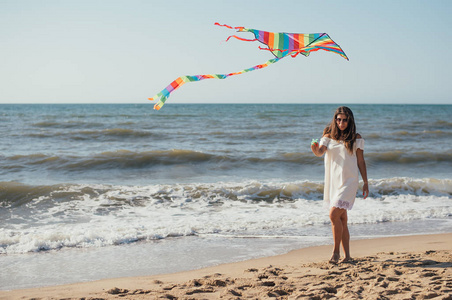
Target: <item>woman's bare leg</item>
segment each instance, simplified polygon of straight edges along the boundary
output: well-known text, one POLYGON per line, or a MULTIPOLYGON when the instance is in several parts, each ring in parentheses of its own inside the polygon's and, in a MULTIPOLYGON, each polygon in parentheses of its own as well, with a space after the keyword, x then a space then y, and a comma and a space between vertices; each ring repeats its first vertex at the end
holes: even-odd
MULTIPOLYGON (((333 206, 330 210, 330 218, 332 226, 332 229, 334 244, 333 254, 331 260, 330 258, 330 262, 335 263, 339 262, 340 254, 340 247, 344 232, 343 223, 342 219, 343 219, 342 215, 345 213, 346 215, 346 211, 347 210, 334 207, 333 206)), ((348 234, 348 230, 347 228, 347 232, 348 234)))
POLYGON ((347 223, 348 221, 347 211, 345 209, 345 211, 341 216, 341 221, 343 230, 342 231, 342 245, 345 257, 342 261, 342 262, 346 262, 351 260, 350 251, 350 236, 347 223))

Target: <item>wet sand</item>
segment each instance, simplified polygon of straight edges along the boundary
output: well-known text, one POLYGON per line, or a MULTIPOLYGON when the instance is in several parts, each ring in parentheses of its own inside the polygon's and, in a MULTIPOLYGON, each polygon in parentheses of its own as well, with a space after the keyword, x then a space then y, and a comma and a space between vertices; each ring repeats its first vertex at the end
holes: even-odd
POLYGON ((452 299, 452 233, 445 234, 383 238, 351 241, 353 261, 346 263, 332 264, 327 262, 331 255, 332 246, 323 246, 301 249, 282 255, 251 260, 173 274, 100 280, 100 281, 13 291, 0 291, 0 299, 448 299, 452 299))

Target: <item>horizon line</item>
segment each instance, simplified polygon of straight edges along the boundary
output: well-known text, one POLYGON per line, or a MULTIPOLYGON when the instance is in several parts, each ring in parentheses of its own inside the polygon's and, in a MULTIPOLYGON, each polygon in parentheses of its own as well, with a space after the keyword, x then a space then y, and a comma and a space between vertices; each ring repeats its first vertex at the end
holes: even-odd
MULTIPOLYGON (((434 103, 407 102, 393 102, 389 103, 375 102, 344 102, 337 103, 339 102, 324 102, 320 103, 312 102, 299 103, 289 102, 272 103, 268 102, 225 102, 214 103, 210 102, 189 102, 183 103, 179 102, 175 103, 171 103, 171 105, 336 105, 340 104, 355 105, 452 105, 452 103, 432 102, 434 103)), ((35 104, 40 105, 40 104, 71 105, 88 105, 92 104, 109 105, 116 104, 120 105, 127 104, 137 104, 152 105, 155 103, 137 102, 17 102, 0 102, 0 105, 31 105, 35 104)))

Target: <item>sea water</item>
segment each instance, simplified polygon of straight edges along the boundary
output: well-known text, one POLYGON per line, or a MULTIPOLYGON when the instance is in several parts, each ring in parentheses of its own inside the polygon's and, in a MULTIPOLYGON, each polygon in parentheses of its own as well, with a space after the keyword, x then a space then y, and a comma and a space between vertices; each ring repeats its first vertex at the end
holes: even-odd
MULTIPOLYGON (((323 182, 323 159, 314 156, 310 149, 311 138, 321 138, 323 129, 331 120, 337 105, 325 104, 170 104, 155 112, 149 104, 61 104, 7 105, 0 105, 0 267, 0 290, 59 284, 106 278, 157 274, 193 269, 215 264, 283 253, 298 248, 332 243, 328 213, 322 206, 323 182)), ((431 233, 452 232, 452 105, 365 105, 351 104, 358 132, 364 137, 370 196, 364 200, 359 189, 354 208, 348 213, 352 239, 431 233)))

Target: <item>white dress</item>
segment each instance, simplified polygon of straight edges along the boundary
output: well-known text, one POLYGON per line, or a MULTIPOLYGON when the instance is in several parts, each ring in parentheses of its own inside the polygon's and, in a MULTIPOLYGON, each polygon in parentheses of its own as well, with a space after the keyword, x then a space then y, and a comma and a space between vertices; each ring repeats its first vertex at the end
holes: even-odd
POLYGON ((324 199, 324 206, 327 208, 335 207, 349 210, 352 209, 358 189, 359 179, 359 171, 357 162, 356 151, 357 147, 364 150, 364 139, 361 138, 357 139, 354 145, 353 154, 350 154, 343 143, 326 137, 322 137, 319 144, 320 146, 325 145, 327 149, 324 159, 325 168, 324 199))

